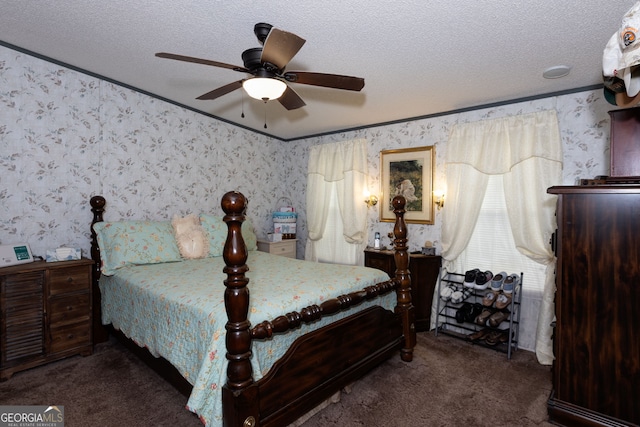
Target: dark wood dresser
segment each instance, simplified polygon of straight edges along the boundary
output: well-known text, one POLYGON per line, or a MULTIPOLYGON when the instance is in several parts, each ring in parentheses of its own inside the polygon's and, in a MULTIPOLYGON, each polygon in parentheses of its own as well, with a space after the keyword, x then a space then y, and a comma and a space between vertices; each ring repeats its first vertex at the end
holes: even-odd
POLYGON ((83 259, 75 261, 47 262, 40 261, 14 266, 0 268, 0 380, 7 380, 16 372, 76 354, 89 355, 93 352, 91 289, 93 260, 83 259))
MULTIPOLYGON (((412 298, 412 303, 415 308, 415 323, 416 331, 428 331, 430 328, 430 320, 433 294, 437 281, 441 264, 441 256, 430 256, 419 254, 410 254, 409 271, 411 276, 412 298)), ((387 250, 379 250, 367 249, 365 252, 365 266, 376 268, 386 272, 392 278, 395 273, 395 268, 394 255, 393 251, 387 250)))
POLYGON ((554 336, 553 390, 548 401, 548 412, 552 422, 568 426, 607 426, 640 425, 640 269, 640 186, 608 185, 552 187, 547 192, 558 195, 556 251, 557 255, 556 286, 556 322, 554 336))

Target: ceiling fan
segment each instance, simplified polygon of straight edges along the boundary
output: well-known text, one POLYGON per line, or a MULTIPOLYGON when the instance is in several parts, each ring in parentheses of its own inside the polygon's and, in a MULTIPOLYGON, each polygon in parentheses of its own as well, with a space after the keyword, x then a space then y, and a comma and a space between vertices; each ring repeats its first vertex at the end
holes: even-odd
POLYGON ((230 69, 235 71, 247 73, 253 76, 230 83, 206 93, 196 98, 200 100, 212 100, 227 94, 242 87, 252 97, 266 101, 277 99, 288 110, 300 108, 306 105, 302 98, 286 83, 297 83, 345 90, 360 91, 364 86, 364 78, 332 74, 300 71, 285 71, 285 67, 301 48, 306 41, 293 33, 280 30, 267 23, 257 23, 254 28, 254 32, 262 47, 246 49, 242 54, 243 66, 238 66, 210 60, 163 52, 155 53, 157 57, 183 61, 230 69))

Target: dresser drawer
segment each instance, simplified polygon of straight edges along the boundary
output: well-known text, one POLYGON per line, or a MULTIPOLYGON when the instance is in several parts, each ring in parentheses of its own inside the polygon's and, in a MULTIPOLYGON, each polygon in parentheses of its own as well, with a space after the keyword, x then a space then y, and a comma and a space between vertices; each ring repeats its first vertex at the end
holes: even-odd
POLYGON ((296 239, 288 239, 278 242, 258 241, 258 250, 269 253, 286 257, 296 258, 296 239))
POLYGON ((77 294, 69 296, 54 298, 50 299, 50 305, 49 309, 50 313, 50 322, 52 327, 57 327, 62 324, 75 323, 81 320, 88 320, 90 313, 90 296, 88 292, 87 293, 77 294))
POLYGON ((67 268, 55 269, 50 270, 49 286, 50 294, 51 296, 63 293, 86 289, 90 289, 90 283, 91 269, 86 266, 76 266, 67 268))
POLYGON ((391 275, 391 272, 392 268, 389 264, 388 260, 384 259, 376 258, 372 257, 367 260, 367 266, 370 267, 378 269, 383 271, 390 275, 391 275))
POLYGON ((50 347, 51 354, 91 344, 91 322, 87 319, 85 322, 78 323, 57 327, 52 325, 50 331, 51 340, 50 347))
POLYGON ((290 257, 295 257, 295 242, 291 243, 287 242, 279 242, 272 245, 270 252, 271 253, 278 255, 290 257))

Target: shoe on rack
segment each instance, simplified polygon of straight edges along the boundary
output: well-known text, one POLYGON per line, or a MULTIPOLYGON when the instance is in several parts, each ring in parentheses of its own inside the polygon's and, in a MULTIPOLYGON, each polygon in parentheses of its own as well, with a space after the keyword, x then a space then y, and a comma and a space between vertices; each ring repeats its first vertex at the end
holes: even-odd
POLYGON ((508 337, 508 330, 493 330, 487 335, 485 340, 486 344, 493 346, 497 345, 500 342, 504 342, 506 341, 501 341, 501 339, 504 335, 508 337))
POLYGON ((486 337, 492 330, 488 328, 484 328, 480 330, 467 335, 467 339, 471 341, 477 341, 482 339, 486 337))
POLYGON ((466 319, 469 315, 473 307, 473 304, 466 302, 456 311, 455 316, 455 318, 458 323, 464 323, 466 319))
POLYGON ((474 323, 475 323, 481 326, 485 326, 487 324, 487 320, 496 312, 496 310, 492 308, 484 308, 480 314, 474 319, 474 323))
POLYGON ((458 304, 462 302, 468 298, 471 295, 472 291, 467 288, 463 288, 465 289, 455 291, 451 294, 451 298, 450 299, 452 304, 458 304))
POLYGON ((520 277, 514 274, 510 274, 512 275, 507 276, 503 284, 503 292, 507 294, 512 294, 514 290, 518 285, 520 281, 520 277))
MULTIPOLYGON (((501 343, 507 343, 509 340, 509 329, 505 329, 502 334, 498 337, 498 341, 501 343)), ((513 339, 513 332, 512 334, 511 333, 513 339)))
POLYGON ((482 312, 483 308, 483 306, 479 303, 474 303, 472 306, 471 310, 467 313, 467 315, 465 319, 466 322, 473 322, 478 315, 482 312))
POLYGON ((490 287, 492 291, 498 292, 503 289, 503 284, 507 276, 506 272, 503 271, 492 277, 490 287))
POLYGON ((498 295, 498 296, 495 301, 495 307, 500 310, 502 310, 506 308, 511 304, 512 300, 512 294, 503 292, 498 295))
POLYGON ((493 306, 493 305, 500 294, 501 293, 497 292, 490 290, 485 295, 482 300, 482 305, 486 307, 490 307, 493 306))
POLYGON ((450 300, 453 293, 453 292, 457 291, 457 287, 452 283, 449 283, 446 287, 441 290, 440 295, 441 299, 446 302, 450 300))
POLYGON ((470 270, 465 273, 464 286, 466 287, 473 288, 476 278, 477 273, 480 273, 480 271, 477 267, 476 269, 470 270))
POLYGON ((509 318, 510 314, 511 313, 507 310, 503 310, 501 311, 497 311, 489 317, 488 321, 488 325, 492 327, 498 327, 501 323, 509 318))
POLYGON ((492 272, 487 270, 488 271, 477 273, 476 278, 474 286, 475 289, 483 290, 487 288, 488 286, 488 282, 492 280, 493 276, 492 272))

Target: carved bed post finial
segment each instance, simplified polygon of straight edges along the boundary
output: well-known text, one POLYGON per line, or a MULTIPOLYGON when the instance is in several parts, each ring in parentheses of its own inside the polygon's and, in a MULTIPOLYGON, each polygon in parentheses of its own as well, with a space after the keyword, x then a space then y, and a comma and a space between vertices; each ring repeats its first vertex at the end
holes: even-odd
POLYGON ((93 213, 92 225, 91 230, 91 257, 95 262, 94 269, 95 279, 99 278, 100 272, 100 250, 98 245, 95 231, 93 229, 93 224, 103 221, 103 215, 106 202, 105 198, 101 196, 95 196, 90 199, 91 210, 93 213))
POLYGON ((245 214, 247 201, 244 195, 238 192, 228 192, 222 197, 221 206, 226 215, 222 218, 227 223, 228 233, 223 252, 225 266, 223 271, 227 274, 227 278, 224 282, 225 288, 224 299, 227 316, 226 331, 226 357, 228 361, 227 374, 227 381, 223 388, 223 416, 225 426, 237 425, 237 420, 258 415, 252 413, 254 410, 233 395, 238 392, 253 384, 252 368, 250 360, 251 356, 251 345, 250 324, 248 320, 249 296, 249 290, 247 286, 249 279, 244 275, 248 270, 246 263, 248 256, 247 248, 241 233, 242 224, 245 219, 245 214))
POLYGON ((400 314, 402 320, 404 340, 404 345, 401 351, 401 359, 408 362, 413 359, 413 352, 416 342, 416 335, 414 321, 414 307, 411 300, 411 282, 410 273, 408 269, 410 259, 407 244, 407 228, 404 219, 406 199, 402 196, 395 196, 392 201, 396 218, 394 229, 394 258, 396 266, 395 279, 399 284, 397 291, 397 304, 395 309, 396 313, 400 314))

